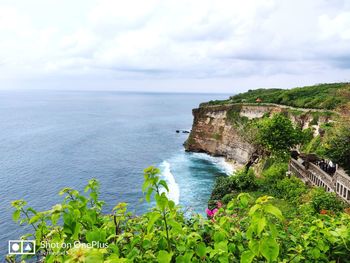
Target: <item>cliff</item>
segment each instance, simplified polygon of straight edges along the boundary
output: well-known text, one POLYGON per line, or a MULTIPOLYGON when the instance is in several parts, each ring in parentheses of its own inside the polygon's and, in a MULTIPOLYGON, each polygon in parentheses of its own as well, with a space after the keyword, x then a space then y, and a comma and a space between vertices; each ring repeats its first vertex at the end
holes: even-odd
POLYGON ((203 104, 204 105, 192 110, 194 120, 191 132, 188 139, 185 143, 185 147, 186 151, 197 152, 204 152, 214 156, 222 156, 229 160, 233 160, 242 166, 247 163, 251 155, 255 150, 254 145, 249 142, 240 129, 239 122, 243 119, 251 119, 258 118, 280 112, 285 112, 293 122, 304 129, 312 127, 316 136, 320 131, 320 124, 330 121, 331 114, 320 110, 302 109, 298 109, 290 107, 272 104, 268 105, 248 104, 229 104, 212 106, 203 104))

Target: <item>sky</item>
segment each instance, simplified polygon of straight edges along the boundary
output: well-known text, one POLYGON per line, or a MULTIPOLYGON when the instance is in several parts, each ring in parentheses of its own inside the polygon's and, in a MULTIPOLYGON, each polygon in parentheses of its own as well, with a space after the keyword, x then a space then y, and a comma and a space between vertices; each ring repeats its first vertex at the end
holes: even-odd
POLYGON ((234 93, 256 88, 285 88, 329 82, 350 82, 350 0, 344 0, 239 0, 71 0, 0 0, 0 89, 111 90, 138 91, 234 93))

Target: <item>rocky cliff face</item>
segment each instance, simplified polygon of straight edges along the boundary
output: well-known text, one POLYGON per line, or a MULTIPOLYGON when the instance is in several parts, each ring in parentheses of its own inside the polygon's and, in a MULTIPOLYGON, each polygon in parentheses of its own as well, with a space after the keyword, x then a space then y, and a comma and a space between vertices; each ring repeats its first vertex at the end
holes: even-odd
POLYGON ((300 127, 307 128, 312 126, 316 127, 314 133, 318 132, 319 123, 330 121, 327 117, 317 117, 317 121, 314 120, 315 111, 309 110, 301 110, 297 113, 293 114, 290 110, 296 110, 287 107, 275 105, 253 105, 231 104, 230 105, 208 106, 204 106, 193 110, 194 121, 191 132, 188 139, 185 144, 185 150, 195 152, 204 152, 214 156, 222 156, 230 160, 236 161, 238 164, 243 165, 247 163, 251 154, 255 151, 254 146, 247 141, 238 130, 237 126, 232 124, 232 118, 237 118, 245 117, 249 119, 260 118, 267 114, 282 112, 287 112, 293 122, 298 124, 300 127))
POLYGON ((239 163, 242 164, 246 163, 249 158, 250 154, 254 151, 254 147, 249 143, 244 140, 237 130, 227 118, 227 114, 231 107, 226 105, 224 106, 219 106, 201 107, 193 110, 194 121, 191 132, 188 139, 185 144, 186 151, 203 152, 216 156, 223 156, 230 160, 234 160, 239 163))

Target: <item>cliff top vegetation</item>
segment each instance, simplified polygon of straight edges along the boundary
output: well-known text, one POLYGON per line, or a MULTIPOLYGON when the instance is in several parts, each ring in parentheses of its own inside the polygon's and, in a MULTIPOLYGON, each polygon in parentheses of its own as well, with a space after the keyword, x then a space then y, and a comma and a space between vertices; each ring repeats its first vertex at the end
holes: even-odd
POLYGON ((301 108, 325 109, 330 110, 336 109, 350 102, 350 83, 331 83, 329 84, 319 84, 311 86, 299 87, 291 89, 257 89, 235 95, 226 100, 218 101, 210 101, 208 105, 217 105, 233 103, 271 103, 284 105, 301 108))

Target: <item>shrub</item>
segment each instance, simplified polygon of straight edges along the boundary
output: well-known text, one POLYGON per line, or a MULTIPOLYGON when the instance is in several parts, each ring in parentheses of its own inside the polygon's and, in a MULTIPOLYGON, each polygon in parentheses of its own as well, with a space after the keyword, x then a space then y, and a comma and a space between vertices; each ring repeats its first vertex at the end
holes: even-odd
POLYGON ((281 180, 286 177, 286 173, 288 170, 288 164, 285 162, 275 162, 262 172, 263 179, 262 186, 264 190, 269 191, 273 186, 277 184, 277 182, 281 180))
POLYGON ((344 203, 339 199, 335 193, 326 192, 323 188, 315 187, 310 193, 311 199, 310 203, 315 212, 319 213, 323 210, 333 212, 338 212, 344 209, 345 207, 344 203))
POLYGON ((245 170, 241 170, 236 172, 232 177, 232 179, 234 182, 236 186, 236 189, 240 191, 250 190, 254 190, 257 188, 257 184, 255 175, 253 170, 249 168, 248 172, 245 172, 245 170))
POLYGON ((237 194, 233 193, 228 193, 230 194, 227 194, 223 197, 221 201, 222 201, 223 204, 227 204, 236 197, 237 194))
POLYGON ((288 170, 288 164, 285 162, 274 162, 270 167, 262 172, 263 178, 261 182, 261 188, 268 193, 276 197, 284 199, 292 203, 300 203, 300 198, 303 194, 307 192, 307 188, 303 182, 298 178, 293 176, 290 178, 286 177, 286 173, 288 170))
POLYGON ((321 156, 325 155, 323 153, 322 140, 321 136, 317 135, 319 136, 314 137, 313 139, 303 146, 303 150, 307 153, 315 153, 321 156))
POLYGON ((222 201, 223 197, 228 194, 232 194, 247 190, 253 190, 257 188, 256 178, 254 174, 253 170, 249 169, 247 173, 243 170, 237 171, 232 176, 226 177, 219 177, 216 182, 211 194, 210 200, 208 202, 209 207, 211 208, 215 207, 217 201, 222 201))
POLYGON ((297 203, 295 204, 300 203, 302 195, 306 193, 308 190, 307 186, 298 178, 294 176, 290 177, 292 178, 285 178, 277 182, 275 186, 272 191, 274 195, 275 196, 290 201, 288 202, 297 203))
MULTIPOLYGON (((197 214, 186 218, 180 208, 167 198, 168 187, 165 181, 160 179, 158 169, 151 167, 144 171, 145 180, 143 190, 147 202, 154 201, 155 206, 147 212, 138 216, 133 215, 127 211, 127 205, 123 203, 117 205, 107 214, 102 213, 103 202, 99 200, 99 181, 91 180, 86 188, 86 193, 82 194, 72 188, 65 188, 59 193, 65 197, 61 204, 54 205, 50 210, 39 212, 30 207, 21 199, 11 203, 15 209, 13 219, 17 222, 33 227, 33 231, 21 237, 36 240, 37 255, 21 255, 21 262, 82 262, 90 263, 139 262, 181 263, 186 262, 316 262, 349 262, 350 226, 350 216, 344 213, 327 216, 316 214, 296 214, 295 218, 285 220, 280 210, 272 204, 270 196, 261 196, 255 200, 246 193, 241 193, 224 207, 219 208, 208 221, 197 214), (51 246, 41 246, 42 242, 51 246)), ((14 255, 9 255, 6 260, 11 263, 18 262, 14 255)))
POLYGON ((212 208, 216 205, 216 202, 220 200, 227 194, 233 193, 236 189, 236 187, 235 182, 230 178, 232 177, 219 177, 217 179, 211 194, 210 200, 208 202, 209 207, 212 208))
POLYGON ((302 144, 306 144, 310 142, 314 137, 313 138, 314 134, 313 130, 312 128, 309 128, 302 130, 302 144))
POLYGON ((339 127, 335 127, 330 135, 326 137, 324 144, 325 148, 325 155, 327 156, 337 163, 338 163, 345 169, 350 172, 350 126, 347 122, 343 124, 339 125, 339 127))

